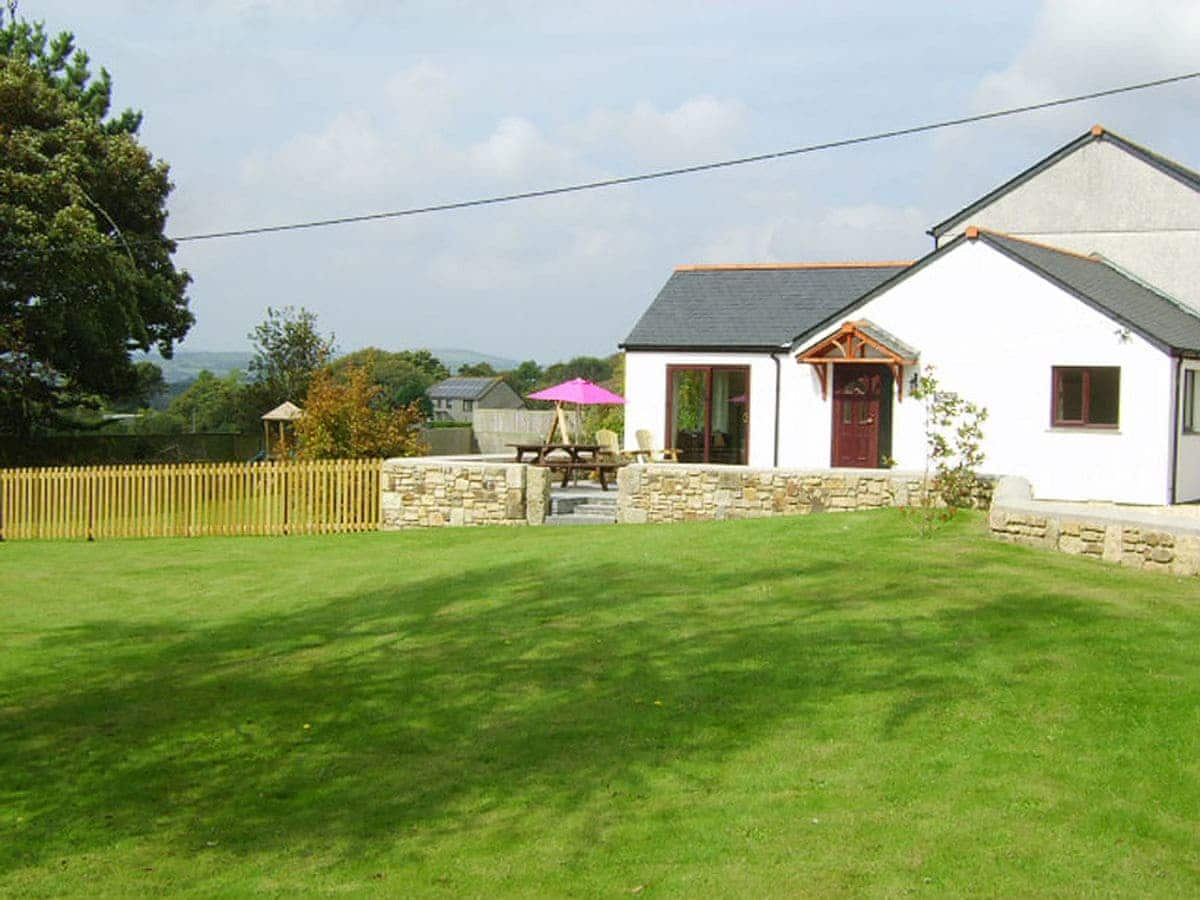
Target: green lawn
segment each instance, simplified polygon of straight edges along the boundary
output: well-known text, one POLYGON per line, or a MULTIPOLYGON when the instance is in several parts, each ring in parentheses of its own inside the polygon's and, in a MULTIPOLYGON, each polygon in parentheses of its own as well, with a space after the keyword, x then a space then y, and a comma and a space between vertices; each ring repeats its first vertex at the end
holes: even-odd
POLYGON ((459 530, 396 534, 0 545, 0 895, 332 892, 506 895, 1077 894, 1198 895, 1200 890, 1200 584, 989 542, 980 517, 964 517, 927 542, 896 512, 657 527, 459 530))

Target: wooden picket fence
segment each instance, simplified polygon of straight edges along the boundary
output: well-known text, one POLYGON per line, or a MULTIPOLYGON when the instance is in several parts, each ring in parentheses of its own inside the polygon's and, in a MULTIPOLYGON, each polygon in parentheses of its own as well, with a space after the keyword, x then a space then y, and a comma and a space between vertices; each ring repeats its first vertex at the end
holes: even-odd
POLYGON ((0 540, 31 539, 90 539, 218 535, 275 535, 375 531, 380 523, 380 459, 280 462, 78 467, 0 470, 0 540))

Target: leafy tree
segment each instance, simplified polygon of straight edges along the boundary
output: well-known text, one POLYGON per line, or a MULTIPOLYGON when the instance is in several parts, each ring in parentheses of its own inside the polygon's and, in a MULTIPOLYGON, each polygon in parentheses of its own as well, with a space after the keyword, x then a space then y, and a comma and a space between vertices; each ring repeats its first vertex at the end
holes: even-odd
POLYGON ((457 373, 459 376, 470 377, 492 377, 497 374, 495 370, 489 363, 481 361, 476 363, 465 363, 460 366, 457 373))
POLYGON ((208 370, 203 370, 189 388, 171 402, 167 412, 184 423, 189 431, 231 433, 245 430, 247 415, 244 393, 245 387, 242 374, 236 370, 221 379, 208 370))
POLYGON ((117 412, 131 412, 153 406, 155 401, 166 392, 166 387, 162 370, 158 365, 148 361, 141 361, 134 364, 134 383, 131 390, 123 395, 117 397, 111 408, 117 412))
MULTIPOLYGON (((598 405, 589 407, 584 423, 584 428, 587 434, 591 435, 599 429, 608 429, 620 435, 624 434, 624 405, 598 405)), ((602 386, 621 396, 625 391, 625 353, 617 353, 608 359, 612 373, 608 379, 602 382, 602 386)))
POLYGON ((427 349, 401 351, 394 355, 404 362, 432 379, 431 383, 435 383, 449 377, 449 369, 427 349))
POLYGON ((120 424, 122 433, 145 435, 162 435, 181 434, 190 431, 189 423, 180 417, 169 412, 155 411, 150 411, 120 424))
POLYGON ((535 390, 541 381, 543 374, 542 368, 535 360, 528 360, 521 363, 514 369, 504 374, 505 380, 514 391, 523 397, 527 394, 535 390))
POLYGON ((432 406, 427 396, 428 389, 443 377, 437 374, 439 368, 444 372, 444 367, 426 351, 403 351, 392 354, 372 347, 345 355, 334 361, 329 367, 336 377, 342 378, 350 367, 366 367, 370 373, 372 381, 382 388, 381 400, 396 408, 406 407, 414 403, 418 404, 426 418, 432 415, 432 406), (427 355, 428 360, 420 359, 419 354, 427 355))
POLYGON ((255 355, 249 364, 249 372, 256 391, 251 392, 257 402, 263 406, 259 414, 280 403, 305 396, 314 374, 329 362, 335 345, 333 334, 325 336, 318 332, 316 314, 304 308, 286 306, 278 309, 268 307, 266 318, 248 335, 255 348, 255 355))
POLYGON ((372 381, 371 372, 364 366, 351 365, 346 368, 340 380, 326 368, 314 374, 304 405, 304 415, 296 423, 295 431, 300 458, 365 458, 418 455, 426 449, 419 439, 417 427, 422 416, 415 404, 401 409, 394 409, 381 402, 382 387, 372 381))
POLYGON ((543 384, 547 386, 576 378, 582 378, 597 383, 605 382, 613 376, 613 365, 611 360, 588 356, 578 356, 567 361, 553 364, 546 369, 543 375, 543 384))
POLYGON ((0 29, 0 429, 26 434, 87 394, 113 398, 137 390, 138 374, 129 358, 130 350, 155 348, 166 358, 194 321, 185 296, 190 277, 172 265, 175 244, 164 237, 167 198, 172 188, 168 167, 138 142, 141 115, 130 110, 110 117, 111 79, 105 70, 93 80, 87 54, 76 48, 69 32, 49 40, 43 26, 14 18, 0 29))

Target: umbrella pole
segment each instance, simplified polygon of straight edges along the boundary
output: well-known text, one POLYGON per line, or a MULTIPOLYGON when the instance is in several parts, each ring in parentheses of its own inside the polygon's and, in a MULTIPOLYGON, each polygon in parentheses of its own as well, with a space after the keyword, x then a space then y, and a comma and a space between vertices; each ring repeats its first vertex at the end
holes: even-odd
POLYGON ((560 402, 556 408, 556 418, 557 424, 562 436, 564 443, 571 444, 572 440, 566 419, 567 418, 560 402))

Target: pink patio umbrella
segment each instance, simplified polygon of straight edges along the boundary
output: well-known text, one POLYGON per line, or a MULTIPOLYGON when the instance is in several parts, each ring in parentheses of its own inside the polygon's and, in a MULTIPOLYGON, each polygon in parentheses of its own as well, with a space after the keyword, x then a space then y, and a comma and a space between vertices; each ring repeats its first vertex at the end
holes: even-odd
MULTIPOLYGON (((556 427, 562 431, 564 440, 570 444, 570 436, 567 432, 562 414, 562 406, 564 402, 576 404, 577 410, 582 405, 625 404, 624 398, 586 379, 577 378, 530 394, 527 398, 538 400, 551 400, 556 402, 556 427)), ((554 433, 553 425, 547 442, 551 444, 554 433)))

